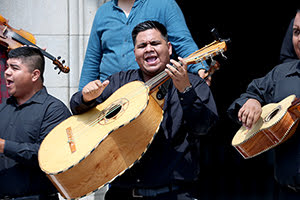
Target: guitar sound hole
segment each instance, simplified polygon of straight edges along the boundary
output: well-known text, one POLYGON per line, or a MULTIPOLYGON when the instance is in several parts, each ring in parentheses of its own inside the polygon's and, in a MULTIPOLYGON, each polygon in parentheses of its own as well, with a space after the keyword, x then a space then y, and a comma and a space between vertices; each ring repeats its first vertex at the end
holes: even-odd
POLYGON ((267 122, 269 122, 272 118, 276 116, 281 109, 281 106, 279 106, 273 110, 265 119, 264 121, 267 122))
POLYGON ((106 117, 106 119, 110 119, 115 117, 120 111, 122 107, 121 105, 115 105, 107 112, 106 117))
POLYGON ((122 99, 118 99, 110 104, 108 104, 110 105, 100 112, 97 118, 99 119, 98 123, 101 125, 106 125, 110 123, 114 122, 120 118, 126 111, 128 107, 129 103, 129 101, 125 98, 120 98, 122 99))

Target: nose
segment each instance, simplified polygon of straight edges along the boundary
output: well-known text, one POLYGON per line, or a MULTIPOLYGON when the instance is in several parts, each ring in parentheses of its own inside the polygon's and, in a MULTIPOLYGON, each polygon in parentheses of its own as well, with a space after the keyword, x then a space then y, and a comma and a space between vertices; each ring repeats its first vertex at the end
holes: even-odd
POLYGON ((145 48, 145 51, 148 52, 153 51, 153 46, 149 43, 148 43, 145 48))
POLYGON ((8 66, 4 73, 5 76, 8 76, 12 74, 12 71, 8 66))

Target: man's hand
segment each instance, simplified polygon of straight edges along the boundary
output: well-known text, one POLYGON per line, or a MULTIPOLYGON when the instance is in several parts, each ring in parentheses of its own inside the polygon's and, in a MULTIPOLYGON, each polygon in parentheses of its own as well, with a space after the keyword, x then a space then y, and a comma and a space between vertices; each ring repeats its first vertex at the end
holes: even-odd
POLYGON ((4 153, 5 140, 0 138, 0 153, 4 153))
POLYGON ((178 90, 179 92, 183 92, 185 89, 186 88, 191 85, 189 79, 187 72, 187 64, 183 59, 179 57, 178 59, 179 59, 182 64, 182 65, 178 62, 172 59, 170 61, 174 66, 174 67, 169 64, 166 65, 167 69, 165 70, 170 77, 172 78, 174 85, 178 90))
POLYGON ((199 71, 198 69, 198 74, 201 78, 205 80, 208 86, 211 86, 211 79, 212 79, 208 72, 207 73, 205 69, 200 69, 199 71))
POLYGON ((243 124, 247 129, 251 129, 253 125, 254 124, 255 124, 261 115, 262 111, 261 105, 260 102, 255 99, 248 99, 246 102, 239 111, 238 114, 238 118, 243 124))
POLYGON ((82 92, 84 102, 88 102, 95 99, 100 96, 105 88, 109 83, 108 79, 107 81, 106 79, 102 84, 100 80, 90 81, 83 89, 82 92))

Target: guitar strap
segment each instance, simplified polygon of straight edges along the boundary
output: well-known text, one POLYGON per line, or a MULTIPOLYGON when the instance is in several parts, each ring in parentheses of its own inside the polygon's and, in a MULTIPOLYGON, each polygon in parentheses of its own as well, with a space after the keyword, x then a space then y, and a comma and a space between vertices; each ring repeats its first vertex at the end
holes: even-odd
POLYGON ((159 101, 160 100, 164 99, 165 95, 167 94, 169 85, 170 85, 171 79, 168 79, 165 83, 160 86, 158 91, 156 95, 156 97, 159 101))

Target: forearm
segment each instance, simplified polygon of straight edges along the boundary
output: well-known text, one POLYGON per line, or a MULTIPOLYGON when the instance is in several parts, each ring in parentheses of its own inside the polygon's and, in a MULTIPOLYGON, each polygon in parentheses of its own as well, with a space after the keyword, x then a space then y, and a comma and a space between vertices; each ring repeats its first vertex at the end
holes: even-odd
MULTIPOLYGON (((191 34, 186 24, 184 16, 181 10, 177 4, 170 1, 170 3, 168 11, 167 15, 168 17, 166 27, 168 31, 169 39, 172 44, 177 55, 183 58, 185 58, 199 49, 197 45, 193 39, 191 34)), ((194 64, 188 66, 188 71, 194 74, 198 75, 198 71, 203 68, 207 69, 208 67, 207 63, 204 60, 202 63, 194 64)))
POLYGON ((93 107, 96 106, 96 101, 94 100, 90 102, 86 103, 83 100, 82 92, 80 91, 79 91, 73 95, 70 102, 70 106, 71 110, 74 115, 81 114, 89 110, 93 107))
POLYGON ((3 154, 8 157, 16 161, 17 163, 21 163, 25 165, 32 166, 36 166, 38 165, 37 160, 38 151, 39 147, 39 144, 33 143, 23 143, 7 140, 5 140, 5 146, 4 144, 3 154))

